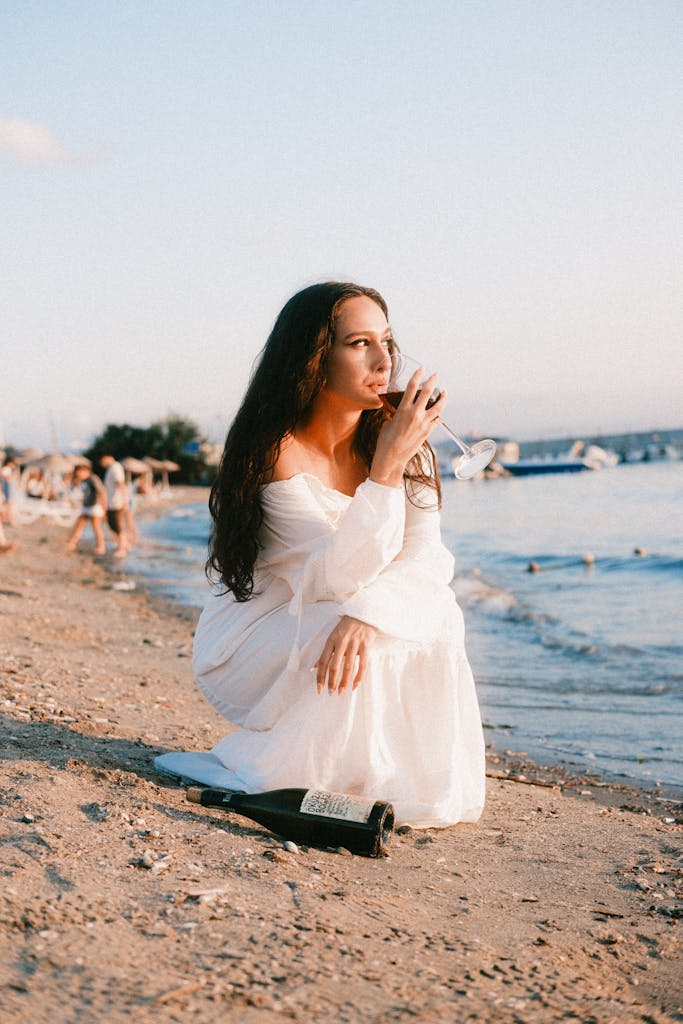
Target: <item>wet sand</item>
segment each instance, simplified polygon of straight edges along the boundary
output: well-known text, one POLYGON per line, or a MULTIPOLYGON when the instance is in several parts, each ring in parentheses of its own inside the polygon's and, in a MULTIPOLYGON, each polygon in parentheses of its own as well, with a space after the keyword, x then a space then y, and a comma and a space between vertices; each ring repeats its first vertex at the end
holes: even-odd
POLYGON ((93 558, 85 542, 79 555, 64 552, 67 530, 45 519, 11 532, 19 545, 0 559, 0 998, 3 1021, 59 1024, 102 1021, 339 1022, 470 1021, 493 1022, 662 1022, 683 1020, 680 949, 683 864, 679 805, 660 791, 644 791, 490 752, 487 807, 479 824, 394 835, 388 859, 376 861, 313 848, 288 853, 279 838, 240 818, 187 803, 183 792, 154 773, 152 757, 167 749, 207 749, 226 732, 225 723, 206 705, 193 684, 190 654, 196 614, 137 590, 114 589, 125 577, 125 563, 93 558))

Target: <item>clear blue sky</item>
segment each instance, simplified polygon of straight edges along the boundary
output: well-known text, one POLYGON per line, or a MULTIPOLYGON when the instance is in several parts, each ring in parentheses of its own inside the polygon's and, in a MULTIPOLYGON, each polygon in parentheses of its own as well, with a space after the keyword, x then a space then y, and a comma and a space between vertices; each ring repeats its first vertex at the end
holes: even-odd
POLYGON ((683 6, 678 0, 427 2, 296 0, 157 2, 17 2, 0 8, 0 291, 2 352, 0 422, 6 443, 49 445, 51 416, 62 448, 86 442, 108 422, 147 424, 172 410, 191 417, 218 440, 240 400, 252 364, 282 303, 303 285, 334 276, 373 285, 385 294, 401 347, 438 369, 450 393, 449 419, 456 428, 520 437, 682 425, 683 360, 681 145, 683 6))

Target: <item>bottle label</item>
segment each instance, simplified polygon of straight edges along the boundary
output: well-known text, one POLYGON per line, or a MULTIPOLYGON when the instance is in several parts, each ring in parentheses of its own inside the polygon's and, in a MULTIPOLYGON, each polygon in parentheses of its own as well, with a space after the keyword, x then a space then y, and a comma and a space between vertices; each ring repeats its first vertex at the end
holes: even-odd
POLYGON ((300 806, 300 810, 305 813, 351 821, 366 823, 369 818, 375 802, 356 798, 346 794, 315 790, 308 790, 305 795, 300 806))

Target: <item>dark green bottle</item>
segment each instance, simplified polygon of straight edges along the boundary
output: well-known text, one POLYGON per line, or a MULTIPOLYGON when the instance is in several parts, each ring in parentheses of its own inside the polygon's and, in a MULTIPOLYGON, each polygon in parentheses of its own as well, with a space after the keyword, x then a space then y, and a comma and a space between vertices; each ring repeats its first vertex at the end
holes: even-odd
POLYGON ((189 787, 186 799, 204 806, 220 807, 252 819, 283 838, 320 847, 343 847, 354 853, 372 857, 382 857, 394 826, 394 813, 392 805, 385 802, 368 800, 345 794, 295 788, 282 789, 253 794, 220 789, 189 787))

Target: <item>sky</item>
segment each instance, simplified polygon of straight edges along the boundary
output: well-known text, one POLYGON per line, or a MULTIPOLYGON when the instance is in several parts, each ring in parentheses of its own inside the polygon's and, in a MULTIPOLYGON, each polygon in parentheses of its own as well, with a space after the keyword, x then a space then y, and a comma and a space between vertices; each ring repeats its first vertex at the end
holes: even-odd
POLYGON ((194 420, 212 441, 221 441, 276 316, 290 295, 316 280, 345 279, 373 286, 384 294, 399 345, 438 374, 449 393, 448 420, 458 430, 523 439, 683 426, 682 80, 683 6, 678 0, 413 0, 163 0, 4 0, 0 13, 0 443, 78 450, 110 423, 146 425, 173 412, 194 420))

